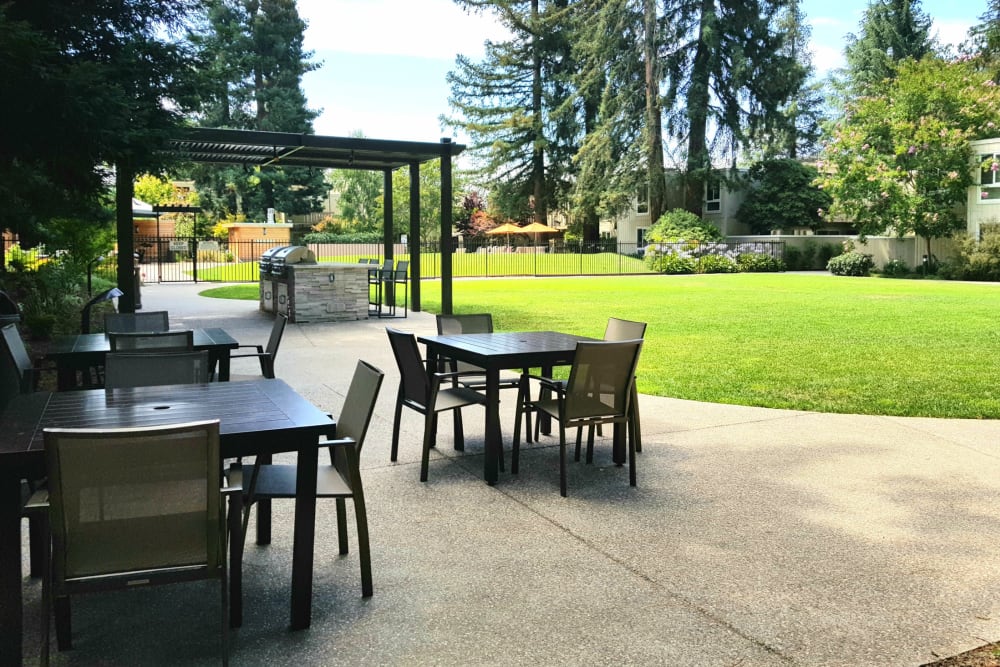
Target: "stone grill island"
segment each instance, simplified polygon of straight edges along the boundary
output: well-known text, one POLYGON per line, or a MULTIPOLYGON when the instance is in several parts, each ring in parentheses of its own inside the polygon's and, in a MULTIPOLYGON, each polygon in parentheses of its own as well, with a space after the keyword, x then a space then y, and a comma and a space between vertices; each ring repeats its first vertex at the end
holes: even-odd
POLYGON ((285 266, 285 275, 260 275, 260 309, 265 312, 286 314, 292 323, 342 321, 369 319, 369 305, 368 265, 344 263, 298 263, 285 266))

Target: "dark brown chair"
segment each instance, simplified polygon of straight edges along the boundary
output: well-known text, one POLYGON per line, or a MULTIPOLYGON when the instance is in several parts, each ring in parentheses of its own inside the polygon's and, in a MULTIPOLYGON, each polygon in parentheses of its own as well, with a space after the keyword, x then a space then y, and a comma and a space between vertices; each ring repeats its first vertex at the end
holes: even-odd
POLYGON ((258 358, 262 375, 266 378, 275 378, 275 360, 287 321, 287 316, 281 313, 276 313, 274 322, 266 346, 247 344, 241 344, 238 348, 253 348, 257 352, 231 355, 230 359, 245 358, 258 358))
MULTIPOLYGON (((494 329, 491 314, 487 313, 474 314, 448 315, 437 314, 436 321, 438 334, 455 334, 492 333, 494 329)), ((446 359, 441 361, 454 374, 453 383, 478 391, 486 391, 486 377, 484 369, 462 361, 446 359)), ((523 369, 523 374, 500 373, 499 389, 520 389, 522 382, 527 382, 529 369, 523 369)), ((462 432, 461 411, 454 411, 455 432, 462 432)), ((531 433, 530 412, 526 412, 525 417, 527 421, 526 430, 527 441, 532 442, 531 433)))
POLYGON ((221 584, 223 664, 228 664, 228 598, 226 548, 228 526, 223 495, 240 489, 223 488, 219 459, 219 421, 212 421, 128 429, 45 429, 44 435, 50 492, 47 501, 38 501, 51 513, 52 539, 52 565, 43 582, 43 624, 42 664, 48 664, 50 614, 55 611, 58 646, 62 650, 71 647, 69 595, 131 588, 145 585, 217 578, 221 584))
POLYGON ((109 333, 159 332, 169 330, 169 317, 167 311, 145 311, 147 312, 124 313, 106 313, 104 319, 104 332, 109 333))
POLYGON ((210 374, 209 353, 203 350, 199 351, 171 352, 108 353, 105 360, 105 387, 109 389, 178 384, 199 384, 208 382, 210 374))
POLYGON ((193 330, 173 330, 171 331, 149 332, 124 332, 108 334, 111 352, 136 352, 189 351, 193 349, 193 330))
MULTIPOLYGON (((370 597, 373 593, 372 575, 367 518, 358 462, 384 376, 382 371, 364 361, 358 361, 337 425, 337 439, 320 442, 320 446, 329 449, 330 465, 320 465, 317 474, 317 498, 335 498, 340 554, 348 554, 348 543, 346 513, 346 498, 353 498, 358 537, 363 597, 370 597)), ((289 464, 283 465, 258 462, 252 466, 248 480, 240 463, 231 464, 229 477, 232 484, 243 486, 245 490, 244 501, 246 509, 244 513, 242 535, 232 539, 245 539, 252 504, 259 500, 296 497, 297 466, 289 464)))
MULTIPOLYGON (((401 417, 404 406, 425 416, 420 477, 420 481, 427 481, 430 449, 435 446, 439 413, 450 410, 458 410, 469 405, 485 405, 485 397, 478 392, 461 386, 442 388, 441 383, 454 377, 453 373, 428 372, 425 361, 421 357, 415 335, 386 327, 387 332, 400 374, 400 381, 395 408, 390 460, 395 462, 397 458, 401 417)), ((464 434, 457 430, 454 435, 456 450, 464 449, 464 434)))
POLYGON ((630 485, 636 486, 635 459, 635 440, 625 438, 625 428, 630 418, 630 407, 636 367, 642 344, 642 340, 618 341, 578 342, 569 378, 565 383, 552 381, 547 378, 537 378, 555 397, 541 399, 526 404, 518 402, 512 456, 512 473, 517 473, 519 464, 520 416, 527 407, 559 421, 560 439, 560 494, 566 497, 566 429, 570 427, 589 427, 609 423, 615 425, 615 441, 620 445, 627 439, 630 477, 630 485))

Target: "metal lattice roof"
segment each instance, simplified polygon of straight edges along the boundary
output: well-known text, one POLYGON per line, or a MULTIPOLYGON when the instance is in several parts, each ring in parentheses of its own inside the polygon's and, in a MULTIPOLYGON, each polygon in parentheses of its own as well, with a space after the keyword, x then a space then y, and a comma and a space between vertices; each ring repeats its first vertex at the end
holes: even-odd
POLYGON ((453 157, 461 153, 466 147, 444 139, 439 143, 400 141, 244 130, 204 128, 190 128, 169 142, 173 153, 179 158, 190 162, 244 165, 250 167, 284 166, 376 170, 394 169, 415 163, 421 163, 447 156, 453 157))

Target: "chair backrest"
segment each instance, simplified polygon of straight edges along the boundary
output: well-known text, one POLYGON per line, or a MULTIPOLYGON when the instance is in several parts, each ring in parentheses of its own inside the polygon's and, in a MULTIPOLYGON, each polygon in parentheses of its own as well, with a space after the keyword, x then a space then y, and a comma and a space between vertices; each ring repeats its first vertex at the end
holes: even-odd
POLYGON ((110 353, 105 356, 105 387, 108 389, 175 384, 195 384, 208 383, 210 376, 209 353, 204 351, 176 352, 110 353))
POLYGON ((104 320, 104 331, 108 333, 129 332, 161 332, 169 330, 169 317, 167 311, 148 311, 133 313, 106 313, 104 320))
POLYGON ((633 321, 610 317, 607 324, 604 336, 604 341, 621 341, 628 340, 643 339, 647 324, 644 322, 633 321))
POLYGON ((13 397, 28 390, 28 381, 22 365, 23 361, 21 353, 23 351, 23 357, 27 359, 27 353, 14 323, 10 323, 1 327, 3 335, 0 339, 0 344, 3 348, 0 358, 0 409, 6 406, 13 397))
POLYGON ((575 419, 587 417, 611 417, 624 418, 627 414, 635 372, 643 340, 578 342, 566 389, 566 419, 575 419))
POLYGON ((193 349, 193 330, 175 330, 158 332, 112 333, 108 334, 111 352, 142 351, 163 351, 168 350, 181 351, 193 349))
MULTIPOLYGON (((493 333, 492 315, 488 313, 477 314, 445 315, 440 314, 436 315, 437 330, 438 334, 493 333)), ((482 372, 481 368, 462 361, 456 361, 452 368, 453 371, 464 372, 482 372)))
POLYGON ((272 364, 275 358, 283 336, 283 332, 287 323, 287 316, 277 312, 265 350, 270 356, 272 364))
POLYGON ((358 360, 337 424, 337 438, 348 437, 355 441, 358 454, 360 454, 364 441, 375 407, 376 402, 384 376, 381 370, 362 360, 358 360))
POLYGON ((406 401, 426 408, 430 392, 430 383, 425 365, 421 357, 416 338, 413 334, 386 327, 390 343, 400 374, 400 389, 402 398, 406 401))
MULTIPOLYGON (((221 538, 223 517, 220 489, 219 420, 171 425, 122 429, 44 429, 44 439, 48 472, 55 581, 59 583, 81 578, 119 575, 179 566, 219 568, 225 556, 221 538)), ((99 588, 100 579, 90 581, 99 588)))
POLYGON ((359 264, 368 264, 369 262, 368 258, 359 258, 358 261, 359 264))
POLYGON ((11 360, 17 370, 22 386, 22 391, 28 391, 28 381, 33 370, 33 364, 18 330, 15 323, 10 323, 2 327, 3 339, 11 360))
POLYGON ((394 273, 394 280, 398 282, 405 282, 407 278, 409 260, 398 260, 394 273))

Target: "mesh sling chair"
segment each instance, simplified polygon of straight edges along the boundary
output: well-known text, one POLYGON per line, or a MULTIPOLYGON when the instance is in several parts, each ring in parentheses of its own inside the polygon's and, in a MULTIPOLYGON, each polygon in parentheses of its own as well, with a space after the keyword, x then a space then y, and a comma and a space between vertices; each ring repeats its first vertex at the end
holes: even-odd
POLYGON ((193 349, 193 330, 174 330, 173 331, 151 332, 125 332, 108 334, 111 352, 165 351, 169 350, 180 351, 185 350, 189 351, 193 349))
POLYGON ((264 377, 271 379, 275 377, 275 360, 287 321, 287 316, 281 313, 275 313, 275 319, 266 346, 250 344, 240 344, 238 348, 254 348, 256 352, 230 355, 230 359, 245 358, 255 358, 259 360, 261 372, 264 377))
MULTIPOLYGON (((421 357, 415 336, 411 333, 407 333, 387 327, 387 332, 400 375, 400 381, 394 415, 390 460, 394 463, 397 459, 402 408, 407 407, 425 416, 420 476, 420 481, 427 481, 430 449, 435 446, 438 422, 438 413, 449 410, 458 410, 469 405, 485 405, 485 397, 478 392, 461 386, 441 387, 442 382, 455 377, 454 373, 428 372, 425 362, 421 357)), ((456 431, 454 435, 456 450, 464 449, 464 437, 462 431, 456 431)))
POLYGON ((59 650, 71 648, 70 595, 133 588, 140 585, 210 579, 220 580, 223 663, 228 664, 228 599, 226 557, 227 525, 223 495, 240 489, 223 488, 219 456, 219 424, 217 420, 151 427, 119 429, 45 429, 44 436, 50 491, 48 501, 52 530, 51 567, 43 583, 43 665, 48 663, 50 613, 54 607, 59 650))
MULTIPOLYGON (((339 554, 348 554, 346 499, 353 498, 357 533, 363 597, 370 597, 373 593, 372 575, 367 518, 358 462, 384 376, 383 371, 359 359, 337 423, 337 439, 320 442, 320 446, 329 449, 330 465, 319 465, 317 476, 317 498, 335 498, 338 532, 339 554)), ((252 504, 258 500, 296 497, 297 466, 290 464, 253 464, 248 475, 244 474, 241 464, 235 463, 230 466, 230 481, 245 488, 244 502, 246 508, 243 516, 242 539, 245 539, 252 504)))
POLYGON ((169 319, 167 311, 146 311, 148 312, 125 313, 106 313, 104 319, 104 331, 108 333, 161 332, 169 330, 169 319))
MULTIPOLYGON (((614 424, 616 443, 624 442, 624 428, 628 422, 635 372, 642 344, 642 340, 578 342, 569 378, 565 383, 553 382, 546 378, 537 378, 554 396, 527 403, 530 408, 559 421, 560 455, 560 494, 566 497, 566 429, 574 426, 583 428, 608 423, 614 424)), ((518 469, 521 412, 525 409, 525 403, 518 402, 512 457, 512 472, 516 473, 518 469)), ((635 439, 628 439, 628 455, 631 486, 635 486, 635 439)))
POLYGON ((204 351, 177 352, 109 353, 105 360, 105 385, 106 389, 175 384, 198 384, 208 382, 210 374, 209 353, 204 351))
MULTIPOLYGON (((478 314, 446 315, 439 314, 436 316, 437 334, 443 334, 491 333, 494 331, 492 317, 488 312, 478 314)), ((453 379, 453 383, 478 391, 484 391, 486 387, 486 377, 483 369, 463 361, 445 359, 441 362, 448 365, 451 372, 458 373, 453 379)), ((527 382, 528 369, 524 369, 521 376, 505 373, 500 373, 499 389, 521 389, 522 381, 527 382)), ((454 412, 455 432, 462 432, 461 413, 458 409, 454 412)), ((527 423, 526 430, 527 441, 531 442, 530 412, 525 412, 527 423)))

